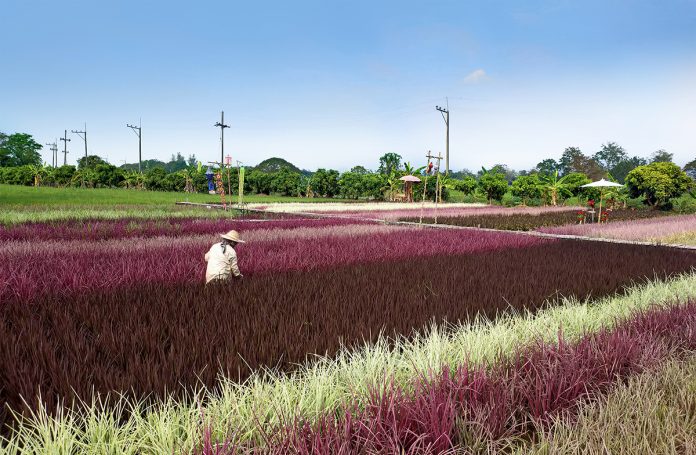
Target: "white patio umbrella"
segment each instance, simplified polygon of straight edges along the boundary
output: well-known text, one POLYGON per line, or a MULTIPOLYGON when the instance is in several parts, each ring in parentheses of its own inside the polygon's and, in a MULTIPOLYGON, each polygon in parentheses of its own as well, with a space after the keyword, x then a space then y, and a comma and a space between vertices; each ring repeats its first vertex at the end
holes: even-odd
MULTIPOLYGON (((616 187, 620 187, 624 186, 615 182, 608 181, 602 178, 601 180, 580 186, 586 188, 595 188, 616 187)), ((602 207, 603 191, 600 190, 600 200, 599 209, 598 224, 601 220, 601 216, 602 212, 601 211, 602 207)))

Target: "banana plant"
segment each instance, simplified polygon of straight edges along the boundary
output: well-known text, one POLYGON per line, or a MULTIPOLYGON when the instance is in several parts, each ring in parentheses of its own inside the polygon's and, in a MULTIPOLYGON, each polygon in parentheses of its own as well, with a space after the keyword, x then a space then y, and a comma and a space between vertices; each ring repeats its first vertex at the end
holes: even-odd
POLYGON ((542 176, 541 188, 543 192, 549 196, 551 200, 551 204, 555 206, 557 205, 559 196, 571 196, 572 194, 566 181, 568 177, 567 175, 560 178, 558 178, 558 170, 551 176, 542 176))

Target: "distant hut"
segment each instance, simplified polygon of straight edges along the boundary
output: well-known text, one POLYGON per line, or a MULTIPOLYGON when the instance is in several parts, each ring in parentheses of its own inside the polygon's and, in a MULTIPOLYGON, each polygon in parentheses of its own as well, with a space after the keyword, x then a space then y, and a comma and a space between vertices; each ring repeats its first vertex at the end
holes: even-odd
POLYGON ((400 180, 404 182, 404 187, 405 201, 409 202, 413 202, 413 186, 412 188, 413 183, 418 183, 421 181, 418 177, 411 175, 407 175, 400 178, 400 180))

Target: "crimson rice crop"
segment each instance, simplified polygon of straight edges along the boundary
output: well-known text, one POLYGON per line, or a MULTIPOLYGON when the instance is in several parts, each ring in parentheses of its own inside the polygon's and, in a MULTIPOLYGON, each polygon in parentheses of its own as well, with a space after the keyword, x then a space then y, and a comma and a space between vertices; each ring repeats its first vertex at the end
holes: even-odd
MULTIPOLYGON (((51 293, 67 295, 126 287, 143 283, 173 284, 178 283, 200 283, 204 281, 205 264, 203 257, 215 238, 204 237, 180 242, 169 238, 147 241, 136 239, 125 239, 106 244, 96 243, 71 244, 69 249, 48 244, 22 242, 17 247, 7 246, 0 249, 0 301, 16 300, 30 301, 51 293)), ((278 238, 274 231, 268 231, 268 237, 276 236, 275 240, 251 242, 237 246, 240 267, 245 275, 292 270, 306 271, 351 264, 386 261, 407 261, 411 258, 447 254, 464 254, 508 248, 522 248, 556 241, 510 234, 486 233, 444 230, 390 228, 374 232, 369 236, 315 236, 311 238, 295 237, 278 238)), ((249 237, 263 238, 265 234, 260 233, 249 237)), ((299 223, 295 229, 302 229, 299 223)))
POLYGON ((626 222, 613 222, 605 224, 590 224, 543 228, 541 232, 576 235, 626 240, 647 241, 659 241, 665 238, 691 232, 696 232, 696 215, 682 215, 626 222))
MULTIPOLYGON (((523 348, 511 358, 502 358, 489 367, 479 368, 462 365, 453 372, 446 368, 442 372, 416 378, 410 390, 401 389, 388 380, 380 387, 374 388, 365 406, 349 405, 337 413, 326 414, 316 422, 290 421, 286 427, 277 433, 270 431, 264 452, 305 454, 326 453, 440 453, 453 450, 489 450, 499 448, 501 443, 509 444, 534 438, 536 430, 550 426, 553 418, 563 413, 567 417, 576 410, 578 404, 599 398, 627 379, 668 359, 691 355, 696 348, 696 301, 686 305, 647 312, 611 329, 588 335, 576 343, 565 343, 561 334, 557 344, 542 343, 523 348)), ((229 443, 217 449, 236 447, 229 443)), ((230 454, 238 450, 219 451, 230 454)), ((209 443, 208 450, 215 447, 209 443)))
MULTIPOLYGON (((22 396, 34 406, 39 395, 49 408, 55 409, 59 399, 90 398, 93 393, 121 392, 138 398, 180 394, 197 385, 214 386, 219 372, 232 379, 243 379, 264 366, 289 371, 315 354, 333 355, 342 345, 374 341, 379 333, 408 335, 432 322, 464 321, 476 315, 492 316, 513 309, 535 309, 558 293, 583 297, 611 294, 623 286, 645 277, 664 276, 690 269, 695 263, 696 253, 657 247, 564 241, 541 242, 526 248, 485 249, 463 255, 428 255, 401 261, 361 263, 357 265, 252 275, 233 285, 204 288, 201 283, 139 284, 103 292, 85 292, 69 295, 53 290, 32 304, 13 299, 0 306, 0 400, 15 409, 22 409, 22 396)), ((425 241, 409 246, 421 248, 425 241)), ((79 272, 87 273, 87 264, 79 272)), ((441 231, 425 231, 431 235, 441 231)))
MULTIPOLYGON (((438 214, 437 223, 440 224, 506 230, 526 231, 539 229, 544 232, 571 233, 576 229, 581 232, 585 230, 592 230, 592 226, 598 225, 590 223, 582 225, 577 224, 578 210, 564 211, 539 211, 535 213, 521 212, 501 212, 493 214, 471 214, 464 216, 454 216, 442 214, 438 214), (564 226, 560 228, 550 228, 553 226, 564 226)), ((643 219, 658 217, 662 219, 666 216, 665 212, 654 210, 615 210, 611 212, 609 225, 625 220, 624 225, 632 225, 643 219)), ((431 214, 422 219, 423 223, 435 223, 435 217, 431 214)), ((419 222, 420 218, 411 216, 402 221, 419 222)))

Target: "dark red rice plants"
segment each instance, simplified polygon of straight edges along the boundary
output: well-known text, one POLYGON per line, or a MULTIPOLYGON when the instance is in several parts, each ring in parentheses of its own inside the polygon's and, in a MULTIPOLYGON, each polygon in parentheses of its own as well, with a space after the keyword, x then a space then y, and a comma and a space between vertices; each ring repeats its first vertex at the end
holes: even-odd
MULTIPOLYGON (((437 218, 438 224, 506 230, 527 231, 544 227, 559 226, 577 224, 577 210, 561 211, 533 214, 516 213, 495 215, 447 216, 437 218)), ((611 211, 610 221, 625 221, 666 216, 667 212, 656 210, 640 210, 623 209, 611 211)), ((423 218, 423 223, 434 223, 434 217, 423 218)), ((411 218, 403 218, 404 221, 418 222, 419 218, 409 217, 411 218)))
POLYGON ((241 379, 263 366, 289 370, 313 353, 333 355, 343 343, 351 344, 374 340, 379 332, 407 335, 433 321, 459 321, 480 314, 492 316, 509 309, 538 308, 546 298, 559 293, 584 297, 613 293, 635 280, 665 276, 690 269, 695 264, 695 253, 656 247, 563 241, 544 242, 528 248, 513 248, 460 255, 442 255, 297 272, 252 275, 233 285, 208 288, 199 283, 161 284, 151 283, 111 291, 79 293, 67 296, 55 291, 30 304, 18 299, 2 303, 0 310, 0 401, 21 410, 23 397, 32 404, 39 394, 49 407, 56 407, 59 398, 70 400, 75 394, 88 399, 92 393, 122 392, 137 397, 181 394, 183 390, 201 384, 213 387, 218 373, 241 379))

